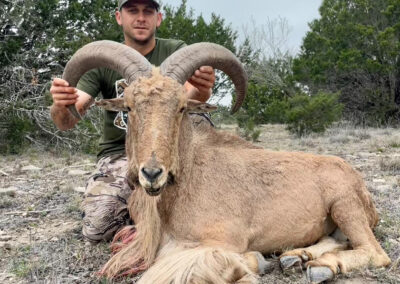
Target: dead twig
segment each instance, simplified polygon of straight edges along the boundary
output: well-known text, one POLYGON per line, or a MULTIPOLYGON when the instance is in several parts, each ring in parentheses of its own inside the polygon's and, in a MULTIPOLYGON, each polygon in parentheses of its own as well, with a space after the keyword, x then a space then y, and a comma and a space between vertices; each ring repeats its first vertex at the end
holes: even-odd
POLYGON ((55 209, 50 209, 35 211, 17 211, 5 212, 4 215, 22 215, 27 214, 25 215, 32 214, 37 214, 46 213, 54 211, 59 210, 58 208, 53 208, 55 209))

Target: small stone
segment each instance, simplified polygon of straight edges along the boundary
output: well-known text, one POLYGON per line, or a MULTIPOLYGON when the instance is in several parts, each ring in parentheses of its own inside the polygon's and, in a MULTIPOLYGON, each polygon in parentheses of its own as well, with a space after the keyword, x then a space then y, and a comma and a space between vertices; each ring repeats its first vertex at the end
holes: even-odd
POLYGON ((3 235, 1 236, 0 237, 0 241, 6 242, 12 239, 12 236, 7 235, 3 235))
POLYGON ((16 191, 19 189, 15 187, 9 187, 7 188, 0 188, 0 196, 9 195, 7 196, 15 197, 16 193, 16 191))
POLYGON ((86 189, 85 187, 76 187, 75 186, 74 191, 81 193, 85 193, 86 189))
POLYGON ((372 156, 376 156, 376 155, 375 153, 361 152, 357 154, 359 155, 358 156, 361 158, 368 158, 372 156))
POLYGON ((33 165, 27 165, 29 166, 25 166, 21 168, 21 171, 38 171, 42 170, 42 169, 33 165))
POLYGON ((373 179, 373 181, 372 179, 373 183, 385 183, 386 182, 385 179, 373 179))
POLYGON ((70 170, 68 173, 68 175, 73 176, 80 176, 90 174, 90 172, 89 171, 79 170, 70 170))
POLYGON ((59 240, 59 238, 55 237, 53 237, 49 240, 52 242, 58 242, 59 240))

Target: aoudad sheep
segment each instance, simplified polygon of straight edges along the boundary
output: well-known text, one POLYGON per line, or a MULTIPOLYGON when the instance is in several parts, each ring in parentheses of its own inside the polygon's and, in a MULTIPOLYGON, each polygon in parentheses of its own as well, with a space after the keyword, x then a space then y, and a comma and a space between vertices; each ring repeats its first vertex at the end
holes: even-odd
MULTIPOLYGON (((66 66, 63 77, 72 87, 87 70, 98 67, 112 68, 120 73, 128 82, 124 98, 101 100, 95 103, 108 111, 127 111, 129 120, 126 142, 128 165, 127 180, 133 189, 128 206, 135 225, 123 229, 116 236, 113 246, 116 252, 103 268, 101 274, 111 278, 147 270, 138 283, 176 284, 189 283, 257 283, 258 275, 263 273, 268 265, 261 254, 281 252, 280 263, 284 270, 298 264, 306 267, 308 281, 316 284, 333 278, 338 274, 373 266, 380 267, 390 265, 390 259, 377 241, 372 230, 378 222, 377 212, 360 174, 341 158, 297 152, 278 152, 262 149, 231 134, 216 130, 206 125, 194 128, 188 116, 188 112, 207 112, 216 108, 208 104, 188 99, 182 85, 199 66, 209 65, 226 73, 235 85, 237 96, 232 112, 239 108, 245 96, 247 80, 243 66, 231 52, 220 46, 209 43, 199 43, 183 48, 172 55, 158 68, 153 67, 136 51, 122 44, 106 41, 99 41, 87 45, 77 51, 66 66)), ((70 105, 71 112, 77 114, 75 107, 70 105)))

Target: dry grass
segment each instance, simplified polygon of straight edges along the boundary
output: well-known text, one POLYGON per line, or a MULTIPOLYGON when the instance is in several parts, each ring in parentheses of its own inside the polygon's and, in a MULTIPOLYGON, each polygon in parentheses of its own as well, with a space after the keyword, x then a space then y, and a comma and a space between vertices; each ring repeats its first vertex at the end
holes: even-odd
MULTIPOLYGON (((41 153, 31 149, 26 154, 19 156, 10 156, 0 157, 0 170, 6 172, 8 176, 0 174, 0 188, 17 187, 15 196, 0 196, 0 283, 107 283, 107 280, 96 278, 96 273, 110 256, 108 245, 104 243, 96 246, 87 245, 82 238, 79 207, 82 200, 82 194, 73 189, 84 186, 88 176, 68 176, 68 167, 77 167, 84 170, 92 170, 95 158, 83 155, 41 153), (32 164, 43 169, 36 172, 22 172, 22 167, 32 164), (8 236, 12 239, 4 241, 8 236)), ((329 130, 323 135, 314 135, 300 139, 291 136, 282 125, 262 125, 258 144, 266 148, 282 151, 294 150, 311 152, 321 154, 337 155, 345 159, 361 172, 365 179, 382 218, 374 232, 377 238, 394 262, 388 269, 373 269, 338 277, 336 283, 400 283, 400 193, 400 130, 391 128, 380 129, 368 128, 359 129, 347 124, 343 124, 329 130)), ((295 272, 283 274, 274 256, 269 256, 275 263, 275 268, 272 273, 263 277, 260 283, 306 283, 304 273, 295 272)), ((132 280, 126 279, 118 283, 132 283, 132 280)), ((236 127, 229 127, 233 132, 236 127)))

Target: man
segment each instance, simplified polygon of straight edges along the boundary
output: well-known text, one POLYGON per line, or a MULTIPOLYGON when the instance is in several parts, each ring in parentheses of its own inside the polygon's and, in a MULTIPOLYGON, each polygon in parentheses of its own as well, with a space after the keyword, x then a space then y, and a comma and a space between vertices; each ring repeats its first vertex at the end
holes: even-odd
MULTIPOLYGON (((84 201, 82 205, 83 213, 83 235, 91 241, 109 240, 121 226, 125 225, 129 219, 126 202, 132 190, 128 185, 125 178, 126 170, 124 115, 111 112, 105 112, 105 120, 103 136, 100 145, 99 159, 96 172, 88 180, 84 201)), ((116 21, 122 28, 126 45, 132 47, 144 56, 153 64, 158 66, 172 53, 185 45, 183 41, 159 39, 155 37, 156 28, 160 26, 162 19, 162 15, 159 11, 159 5, 156 1, 148 0, 118 0, 118 9, 115 14, 116 21)), ((106 68, 101 68, 88 71, 78 83, 77 88, 69 87, 67 82, 59 78, 54 78, 50 91, 53 98, 53 104, 51 108, 51 115, 54 122, 60 130, 66 130, 74 127, 78 120, 70 114, 66 106, 74 104, 79 112, 83 115, 92 104, 96 96, 101 93, 104 98, 112 98, 122 95, 124 83, 120 75, 114 71, 106 68)), ((202 66, 184 85, 190 98, 205 102, 211 96, 211 89, 215 81, 215 76, 213 68, 209 66, 202 66)))

